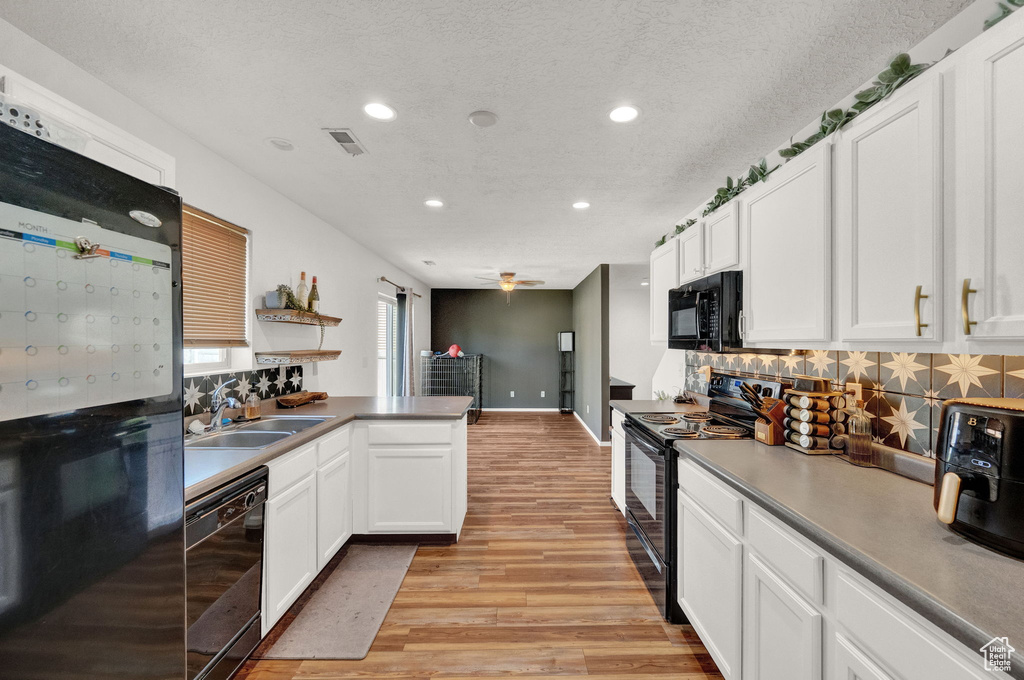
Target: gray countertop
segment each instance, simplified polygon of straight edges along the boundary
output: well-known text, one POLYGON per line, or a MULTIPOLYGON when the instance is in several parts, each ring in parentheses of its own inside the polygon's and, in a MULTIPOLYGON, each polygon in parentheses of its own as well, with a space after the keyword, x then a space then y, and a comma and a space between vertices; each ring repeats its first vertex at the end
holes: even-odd
POLYGON ((358 419, 404 419, 419 420, 442 419, 460 419, 466 414, 473 401, 471 397, 400 397, 388 398, 366 397, 331 397, 324 401, 289 409, 279 408, 274 400, 263 401, 262 416, 280 415, 317 417, 328 416, 325 422, 297 433, 271 446, 257 450, 222 451, 185 449, 185 501, 189 502, 207 492, 339 427, 358 419))
MULTIPOLYGON (((1024 608, 1020 603, 1020 587, 1024 582, 1024 562, 998 553, 965 540, 938 522, 932 504, 933 487, 878 469, 858 468, 831 456, 808 456, 784 447, 771 447, 752 441, 691 441, 675 443, 677 449, 689 455, 694 461, 798 531, 975 651, 996 636, 1007 636, 1020 649, 1024 649, 1024 608)), ((1013 668, 1024 668, 1024 655, 1014 653, 1013 668)))

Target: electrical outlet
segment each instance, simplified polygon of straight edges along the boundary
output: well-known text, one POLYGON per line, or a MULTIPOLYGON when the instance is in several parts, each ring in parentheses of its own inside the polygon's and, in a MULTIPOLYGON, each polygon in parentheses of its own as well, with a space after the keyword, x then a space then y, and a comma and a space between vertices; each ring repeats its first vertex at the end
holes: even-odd
POLYGON ((546 392, 542 390, 540 393, 541 398, 544 398, 546 394, 546 392))
POLYGON ((589 403, 587 406, 586 404, 586 412, 589 416, 590 408, 589 403))
POLYGON ((855 382, 846 382, 844 391, 853 391, 855 400, 863 400, 862 391, 862 384, 855 382))
POLYGON ((514 391, 510 391, 510 397, 513 398, 515 397, 515 391, 513 390, 514 391))

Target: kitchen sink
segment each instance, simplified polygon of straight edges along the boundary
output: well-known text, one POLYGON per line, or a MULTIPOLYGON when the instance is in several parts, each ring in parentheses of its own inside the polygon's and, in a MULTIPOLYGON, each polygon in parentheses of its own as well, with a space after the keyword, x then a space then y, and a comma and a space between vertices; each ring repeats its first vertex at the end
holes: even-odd
POLYGON ((292 435, 294 431, 283 431, 279 430, 273 431, 244 431, 238 430, 208 435, 185 443, 185 449, 258 449, 267 447, 292 435))
POLYGON ((285 432, 296 433, 325 422, 326 418, 298 417, 272 417, 239 426, 236 431, 241 432, 285 432))

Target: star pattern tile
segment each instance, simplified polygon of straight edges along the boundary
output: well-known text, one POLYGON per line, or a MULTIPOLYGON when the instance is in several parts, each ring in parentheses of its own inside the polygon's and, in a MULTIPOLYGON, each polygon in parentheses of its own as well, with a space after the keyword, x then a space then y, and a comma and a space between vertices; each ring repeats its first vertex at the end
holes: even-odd
POLYGON ((886 391, 910 394, 925 394, 927 390, 931 389, 931 359, 932 355, 924 354, 900 352, 892 353, 882 353, 881 362, 881 380, 882 386, 886 391))
POLYGON ((303 378, 301 368, 297 367, 291 369, 289 378, 287 379, 291 386, 291 391, 297 391, 301 390, 302 380, 303 378))
POLYGON ((265 398, 271 394, 270 389, 271 383, 266 371, 260 371, 254 387, 259 397, 265 398))
POLYGON ((274 383, 277 395, 283 395, 288 393, 286 371, 282 368, 278 368, 276 377, 273 378, 273 385, 274 383))
POLYGON ((880 414, 879 421, 884 444, 921 455, 931 448, 931 408, 920 398, 903 395, 895 395, 885 393, 880 405, 880 414))
POLYGON ((836 367, 837 353, 833 351, 817 350, 813 350, 805 357, 806 365, 806 369, 810 375, 831 380, 835 380, 837 376, 836 367))
POLYGON ((1002 381, 1003 357, 991 355, 945 354, 933 356, 932 380, 933 386, 941 398, 968 397, 1002 397, 1002 381))
POLYGON ((783 355, 778 357, 779 375, 785 377, 791 377, 795 375, 803 374, 805 370, 804 363, 804 355, 783 355))
POLYGON ((864 388, 874 388, 879 382, 879 353, 862 351, 839 351, 838 382, 842 384, 850 382, 857 382, 864 388))
POLYGON ((200 403, 201 397, 203 396, 202 385, 203 380, 200 378, 197 385, 196 378, 190 378, 184 389, 184 409, 187 415, 195 414, 202 411, 200 403))
POLYGON ((1004 396, 1011 398, 1024 398, 1024 356, 1004 356, 1005 371, 1004 378, 1004 396))

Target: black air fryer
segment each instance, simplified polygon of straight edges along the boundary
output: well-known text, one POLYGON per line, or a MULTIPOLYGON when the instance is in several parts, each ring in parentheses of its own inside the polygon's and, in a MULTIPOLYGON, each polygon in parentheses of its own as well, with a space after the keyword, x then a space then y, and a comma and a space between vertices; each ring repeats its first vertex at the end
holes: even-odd
POLYGON ((938 439, 934 505, 940 519, 953 530, 976 542, 1013 556, 1024 558, 1024 399, 954 399, 943 403, 938 439))

